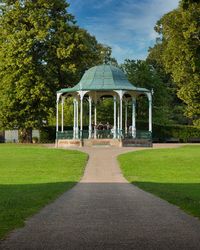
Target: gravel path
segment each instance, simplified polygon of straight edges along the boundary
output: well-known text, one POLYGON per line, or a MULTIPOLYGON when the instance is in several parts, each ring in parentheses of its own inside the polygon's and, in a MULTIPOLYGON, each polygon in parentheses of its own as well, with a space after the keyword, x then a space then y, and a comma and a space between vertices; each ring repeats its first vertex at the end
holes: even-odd
POLYGON ((84 176, 81 181, 72 189, 64 194, 53 203, 47 206, 34 216, 27 221, 24 228, 16 230, 10 234, 6 241, 0 246, 1 249, 17 249, 21 250, 26 249, 56 249, 93 249, 141 249, 156 250, 160 249, 181 250, 200 249, 200 221, 186 214, 175 206, 171 205, 167 202, 137 188, 126 181, 121 173, 116 160, 116 156, 121 153, 137 149, 123 148, 112 148, 98 147, 96 148, 84 148, 81 150, 89 153, 89 159, 84 176))

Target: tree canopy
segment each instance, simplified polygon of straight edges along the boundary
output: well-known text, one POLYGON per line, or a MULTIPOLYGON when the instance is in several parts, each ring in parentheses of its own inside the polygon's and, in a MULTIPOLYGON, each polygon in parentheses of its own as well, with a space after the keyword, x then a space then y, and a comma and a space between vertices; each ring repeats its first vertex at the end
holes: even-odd
POLYGON ((185 112, 188 117, 191 118, 194 124, 199 125, 200 123, 200 17, 200 1, 185 0, 180 2, 179 7, 165 15, 157 22, 155 29, 162 37, 152 50, 160 50, 160 60, 166 72, 171 74, 173 80, 177 86, 177 96, 186 104, 186 108, 185 112))
POLYGON ((149 53, 146 62, 152 66, 157 73, 159 77, 163 83, 166 91, 168 94, 168 102, 167 100, 168 107, 168 111, 169 109, 168 116, 165 118, 169 118, 169 122, 171 121, 172 123, 177 124, 190 124, 190 119, 185 116, 184 114, 185 106, 186 106, 182 100, 177 96, 177 86, 174 82, 170 73, 167 73, 162 62, 162 53, 164 48, 162 43, 157 43, 154 47, 149 49, 149 53))
MULTIPOLYGON (((157 71, 151 64, 144 60, 126 60, 122 66, 122 67, 128 78, 131 83, 136 86, 146 88, 150 90, 152 89, 154 93, 153 96, 153 104, 154 122, 163 124, 170 123, 171 121, 169 104, 171 99, 170 98, 168 87, 162 79, 160 75, 157 71)), ((148 106, 147 97, 143 98, 142 96, 138 98, 137 104, 138 108, 137 113, 138 119, 143 120, 148 119, 148 106)))
POLYGON ((103 62, 103 59, 100 52, 106 47, 97 42, 96 38, 90 35, 86 30, 79 28, 76 24, 75 19, 68 11, 69 4, 64 0, 2 0, 0 7, 0 102, 1 109, 0 112, 0 119, 4 128, 11 128, 15 127, 25 129, 37 127, 38 128, 42 126, 44 121, 55 108, 55 93, 59 88, 72 86, 77 82, 84 71, 90 67, 103 62))
MULTIPOLYGON (((64 0, 2 0, 0 6, 0 110, 0 127, 9 128, 29 129, 42 127, 49 118, 55 115, 55 94, 58 89, 73 86, 79 81, 85 70, 93 66, 104 62, 118 65, 116 60, 110 56, 113 49, 97 42, 96 38, 77 25, 75 18, 68 11, 69 4, 64 0)), ((173 122, 184 123, 189 122, 183 116, 183 109, 189 119, 196 125, 200 125, 200 4, 199 0, 181 0, 178 8, 166 14, 157 22, 155 29, 160 36, 154 47, 150 48, 147 60, 125 60, 122 66, 130 81, 135 85, 154 90, 153 106, 154 116, 154 122, 165 124, 173 122)), ((147 119, 148 104, 139 100, 144 97, 139 97, 138 106, 138 119, 147 119)), ((112 104, 108 101, 103 104, 99 111, 108 110, 112 104)), ((99 118, 104 119, 102 111, 99 118)))

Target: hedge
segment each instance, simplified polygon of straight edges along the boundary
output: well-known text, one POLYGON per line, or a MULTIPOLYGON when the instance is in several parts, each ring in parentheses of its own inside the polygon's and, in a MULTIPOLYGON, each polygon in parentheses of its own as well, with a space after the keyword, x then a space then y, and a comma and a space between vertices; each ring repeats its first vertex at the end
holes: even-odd
MULTIPOLYGON (((54 126, 47 126, 40 129, 40 143, 54 143, 56 139, 56 127, 54 126)), ((65 125, 64 130, 73 130, 73 127, 71 126, 66 126, 65 125)), ((84 126, 83 125, 83 129, 88 129, 88 127, 84 126)), ((59 131, 61 131, 61 127, 59 127, 59 131)))
POLYGON ((54 143, 56 138, 56 130, 55 126, 47 126, 40 129, 40 143, 54 143))
POLYGON ((193 139, 197 139, 197 137, 200 141, 200 129, 196 127, 192 126, 178 125, 169 126, 165 125, 154 125, 153 138, 159 138, 160 142, 168 140, 171 138, 176 138, 180 140, 180 142, 188 142, 193 139))
MULTIPOLYGON (((153 124, 153 130, 152 137, 154 141, 162 142, 166 142, 175 139, 179 140, 181 142, 187 142, 194 141, 198 139, 200 142, 200 128, 198 127, 191 126, 185 125, 167 125, 153 124)), ((145 130, 148 129, 148 123, 142 121, 138 121, 140 122, 137 122, 137 129, 141 130, 145 130)))

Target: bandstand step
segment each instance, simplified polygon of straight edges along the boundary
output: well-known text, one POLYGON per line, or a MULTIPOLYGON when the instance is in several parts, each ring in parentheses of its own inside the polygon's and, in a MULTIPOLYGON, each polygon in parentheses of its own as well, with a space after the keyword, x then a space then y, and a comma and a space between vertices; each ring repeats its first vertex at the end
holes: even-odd
POLYGON ((91 147, 122 147, 152 147, 152 141, 147 139, 121 139, 123 140, 115 139, 84 139, 82 144, 81 141, 82 140, 72 139, 59 139, 57 142, 57 147, 63 148, 72 147, 86 146, 91 147))
POLYGON ((119 146, 119 142, 120 143, 118 139, 84 139, 84 146, 96 146, 94 147, 98 146, 96 147, 104 146, 108 147, 113 146, 119 146))
POLYGON ((152 147, 152 141, 147 139, 123 139, 122 142, 122 146, 125 147, 152 147))

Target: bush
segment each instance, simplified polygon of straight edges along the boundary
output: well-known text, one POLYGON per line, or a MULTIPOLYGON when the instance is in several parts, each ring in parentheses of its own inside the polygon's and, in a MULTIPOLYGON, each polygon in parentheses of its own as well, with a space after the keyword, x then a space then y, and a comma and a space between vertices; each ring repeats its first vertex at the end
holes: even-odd
MULTIPOLYGON (((55 143, 56 137, 56 127, 54 126, 47 126, 40 129, 40 143, 55 143)), ((73 130, 73 127, 71 126, 68 126, 64 127, 64 130, 73 130)), ((59 127, 59 131, 61 131, 61 127, 59 127)))
POLYGON ((54 143, 56 138, 56 131, 55 126, 46 126, 48 127, 44 127, 40 129, 40 143, 54 143))
MULTIPOLYGON (((200 139, 200 128, 194 126, 180 125, 167 125, 153 124, 153 132, 152 134, 153 140, 161 142, 165 142, 170 139, 174 138, 175 139, 179 139, 180 142, 189 142, 191 139, 198 138, 200 139)), ((137 129, 140 130, 147 130, 148 128, 148 124, 147 122, 139 121, 137 123, 137 129)))

